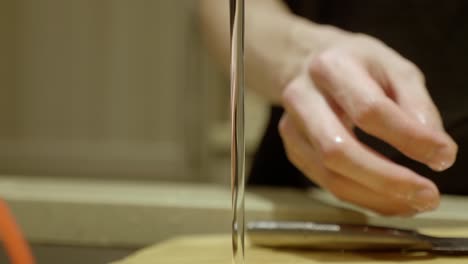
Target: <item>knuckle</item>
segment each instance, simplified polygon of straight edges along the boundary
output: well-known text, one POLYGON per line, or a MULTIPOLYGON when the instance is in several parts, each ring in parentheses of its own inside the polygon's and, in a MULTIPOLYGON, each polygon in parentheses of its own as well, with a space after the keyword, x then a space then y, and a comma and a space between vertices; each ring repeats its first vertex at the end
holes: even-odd
POLYGON ((409 80, 414 80, 419 81, 425 83, 425 78, 424 74, 419 67, 416 66, 413 62, 405 60, 398 70, 398 74, 404 79, 409 80))
POLYGON ((327 80, 331 77, 336 67, 345 56, 344 52, 337 49, 330 49, 319 54, 312 60, 309 66, 310 73, 313 79, 327 80))
POLYGON ((296 82, 292 81, 285 87, 281 94, 281 99, 283 103, 283 105, 288 105, 293 104, 293 102, 297 101, 297 97, 298 99, 301 95, 300 94, 300 89, 301 87, 296 82))
POLYGON ((363 100, 355 105, 355 110, 353 116, 354 121, 358 126, 362 128, 367 126, 377 119, 384 109, 385 105, 383 100, 372 98, 374 99, 369 99, 363 100))
POLYGON ((342 161, 346 154, 346 148, 344 144, 342 143, 337 143, 336 141, 332 140, 326 140, 329 142, 322 144, 319 146, 319 150, 320 156, 324 165, 328 167, 334 167, 342 161))

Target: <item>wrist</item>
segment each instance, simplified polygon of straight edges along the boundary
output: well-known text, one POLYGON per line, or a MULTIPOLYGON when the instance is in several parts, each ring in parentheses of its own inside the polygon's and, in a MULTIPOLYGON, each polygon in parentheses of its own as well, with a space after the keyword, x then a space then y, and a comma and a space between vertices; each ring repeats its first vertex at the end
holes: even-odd
POLYGON ((270 102, 276 104, 280 104, 283 90, 292 79, 302 71, 305 63, 310 60, 309 58, 340 41, 346 35, 350 35, 350 33, 331 26, 319 25, 290 13, 289 11, 281 10, 277 12, 267 12, 263 9, 257 12, 251 7, 250 13, 247 13, 246 36, 246 81, 248 86, 254 89, 265 97, 270 102))

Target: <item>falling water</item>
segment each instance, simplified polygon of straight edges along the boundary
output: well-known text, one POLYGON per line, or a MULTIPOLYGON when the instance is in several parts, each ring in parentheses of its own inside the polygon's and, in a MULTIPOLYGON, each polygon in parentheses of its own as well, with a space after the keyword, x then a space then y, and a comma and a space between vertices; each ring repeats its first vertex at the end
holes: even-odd
POLYGON ((245 147, 244 128, 245 124, 244 115, 244 0, 230 0, 230 18, 231 40, 231 183, 233 216, 232 221, 232 237, 233 259, 233 264, 245 264, 244 232, 245 219, 244 212, 245 164, 245 147))

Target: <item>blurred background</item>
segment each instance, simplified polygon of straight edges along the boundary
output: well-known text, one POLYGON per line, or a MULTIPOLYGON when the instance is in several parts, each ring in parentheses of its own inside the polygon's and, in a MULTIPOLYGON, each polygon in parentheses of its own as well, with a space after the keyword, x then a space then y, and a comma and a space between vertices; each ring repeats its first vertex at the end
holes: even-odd
MULTIPOLYGON (((142 199, 132 199, 132 205, 139 208, 148 199, 156 203, 158 199, 150 189, 143 196, 139 186, 173 188, 179 183, 219 184, 229 189, 229 86, 227 76, 214 63, 203 46, 196 14, 197 0, 0 0, 0 176, 0 197, 9 201, 33 247, 41 263, 63 263, 65 257, 69 263, 100 263, 124 255, 147 242, 154 242, 165 237, 150 237, 143 227, 140 233, 148 236, 140 241, 137 237, 125 244, 125 238, 132 235, 121 234, 121 241, 98 233, 113 223, 97 224, 107 221, 105 217, 118 218, 115 214, 98 216, 111 209, 103 201, 113 201, 114 209, 125 216, 131 215, 133 224, 138 226, 154 222, 148 214, 130 213, 133 207, 125 208, 118 207, 125 199, 140 194, 142 199), (102 204, 103 208, 91 207, 102 204)), ((251 158, 263 129, 267 109, 264 102, 254 95, 247 94, 247 157, 251 158)), ((153 211, 155 217, 166 217, 153 211)), ((127 227, 130 234, 134 227, 127 227)))

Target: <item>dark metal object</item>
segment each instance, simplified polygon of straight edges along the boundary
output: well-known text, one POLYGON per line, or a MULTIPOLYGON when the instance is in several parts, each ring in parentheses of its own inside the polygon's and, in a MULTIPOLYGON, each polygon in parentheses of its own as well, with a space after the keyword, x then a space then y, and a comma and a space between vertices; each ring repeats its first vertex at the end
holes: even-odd
POLYGON ((468 238, 437 237, 425 235, 413 230, 378 226, 345 224, 336 224, 305 222, 256 221, 248 223, 247 227, 249 237, 254 245, 269 247, 294 248, 302 248, 326 250, 391 250, 424 251, 447 254, 468 255, 468 238))

